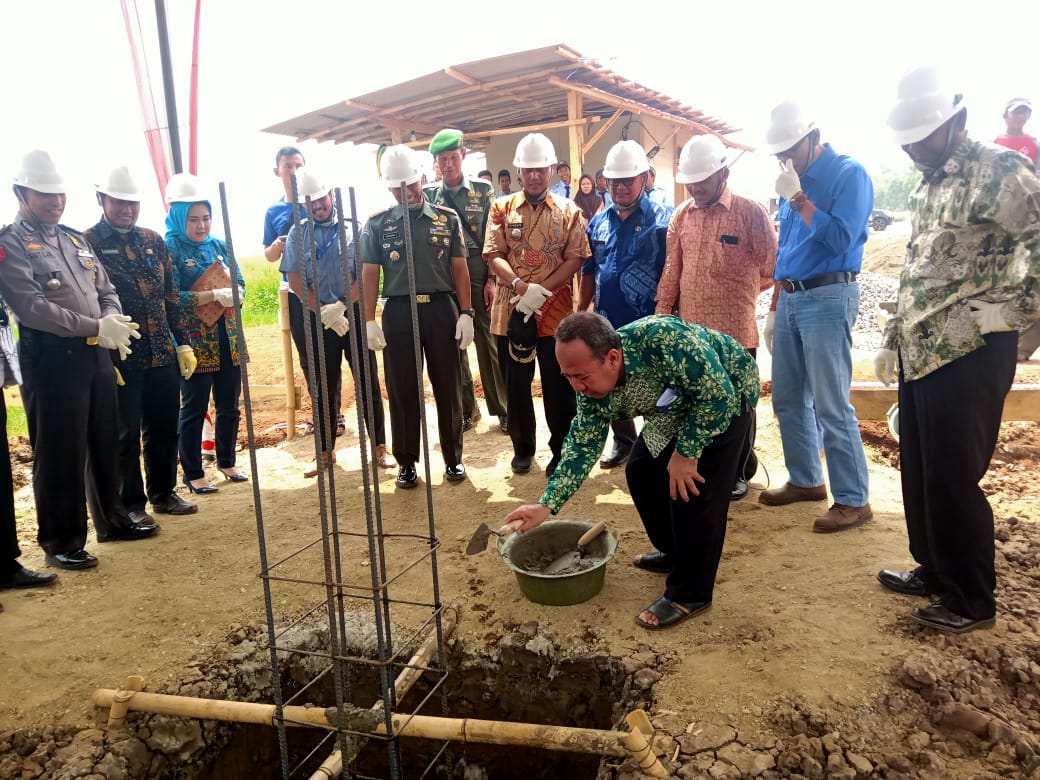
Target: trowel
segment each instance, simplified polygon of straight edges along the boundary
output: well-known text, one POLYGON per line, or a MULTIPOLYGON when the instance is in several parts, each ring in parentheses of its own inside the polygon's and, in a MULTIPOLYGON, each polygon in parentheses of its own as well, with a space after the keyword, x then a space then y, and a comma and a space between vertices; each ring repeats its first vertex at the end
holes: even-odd
POLYGON ((586 551, 585 547, 604 532, 607 526, 605 521, 600 521, 594 525, 578 539, 576 550, 565 553, 548 564, 540 573, 547 575, 556 575, 569 569, 580 561, 586 551))
POLYGON ((494 531, 489 528, 486 523, 481 523, 475 532, 468 544, 465 551, 467 555, 473 555, 482 552, 486 550, 488 541, 492 534, 504 539, 517 530, 522 524, 523 520, 515 520, 502 526, 498 531, 494 531))

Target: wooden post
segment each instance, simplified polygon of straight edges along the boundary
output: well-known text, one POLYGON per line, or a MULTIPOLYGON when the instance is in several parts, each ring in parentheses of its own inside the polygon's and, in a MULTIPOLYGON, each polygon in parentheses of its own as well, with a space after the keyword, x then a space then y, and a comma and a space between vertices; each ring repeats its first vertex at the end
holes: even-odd
POLYGON ((279 324, 282 336, 283 357, 286 391, 286 437, 289 441, 295 437, 296 423, 296 411, 298 403, 294 378, 293 355, 289 313, 289 290, 282 288, 279 292, 279 324))

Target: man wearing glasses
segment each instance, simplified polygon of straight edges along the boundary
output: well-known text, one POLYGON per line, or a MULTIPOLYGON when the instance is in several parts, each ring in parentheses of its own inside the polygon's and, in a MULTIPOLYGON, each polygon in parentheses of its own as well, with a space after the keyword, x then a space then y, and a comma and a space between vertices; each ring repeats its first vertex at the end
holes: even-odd
MULTIPOLYGON (((673 209, 650 199, 646 192, 649 163, 645 152, 636 141, 626 140, 617 143, 609 150, 603 171, 612 195, 612 205, 590 219, 588 233, 593 255, 583 266, 580 284, 579 310, 585 311, 595 298, 595 310, 617 328, 654 313, 657 288, 665 262, 667 229, 673 209)), ((599 461, 602 468, 614 468, 625 464, 636 439, 635 421, 630 418, 612 420, 613 448, 599 461)))
POLYGON ((778 158, 781 169, 775 188, 781 198, 779 248, 774 277, 776 281, 764 339, 772 354, 773 404, 781 432, 788 483, 760 494, 759 503, 776 506, 802 501, 824 501, 828 497, 819 452, 815 420, 817 415, 824 432, 823 442, 834 503, 827 512, 815 520, 812 531, 822 533, 841 531, 858 526, 873 518, 868 499, 868 471, 855 411, 849 400, 851 381, 851 331, 859 310, 858 276, 874 197, 871 179, 861 164, 820 142, 820 132, 795 103, 785 101, 773 109, 764 149, 778 158))

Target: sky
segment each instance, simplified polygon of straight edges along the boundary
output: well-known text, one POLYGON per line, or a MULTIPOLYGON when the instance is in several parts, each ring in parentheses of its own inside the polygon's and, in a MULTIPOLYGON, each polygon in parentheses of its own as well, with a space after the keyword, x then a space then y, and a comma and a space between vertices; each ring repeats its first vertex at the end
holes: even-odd
MULTIPOLYGON (((447 10, 440 4, 400 0, 393 3, 203 0, 200 66, 200 175, 211 184, 216 207, 216 182, 226 182, 232 239, 238 256, 260 253, 264 210, 282 191, 272 171, 274 150, 293 139, 261 132, 262 127, 461 62, 562 43, 623 75, 745 129, 736 138, 752 146, 761 143, 772 106, 784 99, 800 100, 835 149, 859 159, 873 173, 907 167, 908 160, 890 138, 885 125, 901 72, 919 64, 937 64, 967 97, 971 134, 987 141, 1003 130, 1001 115, 1005 100, 1019 94, 1040 100, 1040 63, 1034 42, 1040 37, 1040 3, 1022 3, 1020 11, 996 13, 979 4, 879 0, 790 5, 749 0, 725 15, 721 5, 665 0, 633 12, 633 6, 530 0, 522 4, 471 4, 447 10)), ((68 184, 69 196, 64 222, 82 230, 98 219, 93 187, 114 165, 129 164, 145 191, 140 224, 161 230, 164 212, 145 145, 120 0, 53 0, 48 3, 4 2, 0 17, 6 32, 0 52, 0 79, 7 97, 0 176, 13 176, 22 154, 35 147, 51 152, 68 184)), ((375 179, 374 147, 307 143, 300 146, 309 163, 337 185, 357 187, 361 219, 390 198, 375 179)), ((187 155, 188 82, 194 0, 166 0, 185 159, 187 155)), ((776 162, 755 153, 736 162, 730 181, 737 191, 764 200, 770 197, 776 162)), ((138 0, 147 42, 154 52, 153 0, 138 0)), ((12 219, 17 206, 11 195, 6 215, 0 210, 0 222, 12 219)), ((156 55, 150 62, 155 86, 161 83, 156 55)), ((1040 135, 1040 117, 1034 117, 1025 130, 1040 135)), ((214 213, 215 233, 224 235, 221 213, 214 213)))

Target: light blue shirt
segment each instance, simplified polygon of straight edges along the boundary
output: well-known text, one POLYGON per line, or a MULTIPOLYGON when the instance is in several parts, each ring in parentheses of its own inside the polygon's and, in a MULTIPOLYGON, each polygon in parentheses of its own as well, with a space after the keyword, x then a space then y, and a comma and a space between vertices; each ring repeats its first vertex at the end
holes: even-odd
POLYGON ((572 198, 576 193, 577 188, 575 184, 565 185, 562 181, 558 181, 550 187, 550 192, 557 195, 568 198, 572 198))
MULTIPOLYGON (((284 273, 299 272, 298 246, 302 249, 304 267, 302 277, 304 288, 312 288, 313 284, 311 232, 312 228, 316 237, 312 255, 316 258, 318 277, 317 294, 321 305, 342 301, 349 303, 339 242, 336 217, 334 213, 327 224, 314 224, 309 218, 301 222, 299 232, 295 225, 290 228, 279 270, 284 273)), ((347 272, 351 286, 356 280, 355 251, 351 234, 348 229, 346 236, 348 247, 347 272)))

